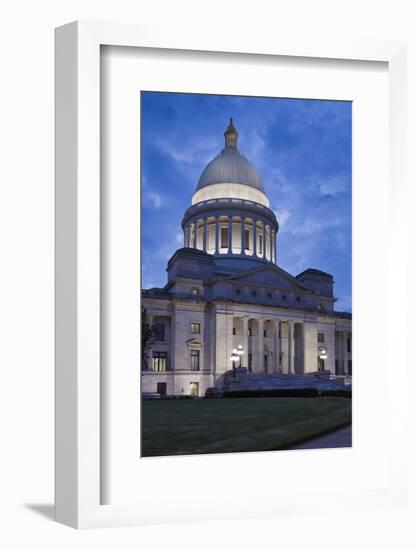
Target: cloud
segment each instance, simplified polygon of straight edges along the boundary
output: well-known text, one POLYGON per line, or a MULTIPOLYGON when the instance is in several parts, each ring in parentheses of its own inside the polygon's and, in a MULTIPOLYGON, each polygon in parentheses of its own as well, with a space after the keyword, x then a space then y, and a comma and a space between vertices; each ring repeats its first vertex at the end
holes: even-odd
POLYGON ((144 202, 145 207, 150 207, 154 209, 158 209, 162 207, 164 205, 165 201, 164 197, 159 193, 148 191, 144 194, 144 202))
POLYGON ((284 208, 283 209, 279 209, 274 211, 274 213, 278 221, 280 228, 281 228, 286 225, 286 223, 289 219, 291 215, 290 211, 284 208))
POLYGON ((292 235, 309 235, 333 228, 339 227, 341 222, 336 218, 332 218, 306 218, 302 220, 299 220, 291 226, 288 230, 292 235))
POLYGON ((218 139, 203 139, 196 136, 189 143, 185 143, 182 140, 179 144, 176 135, 171 139, 167 138, 163 139, 156 139, 155 144, 164 155, 167 156, 175 162, 178 163, 201 166, 202 163, 207 163, 214 155, 218 153, 218 139))
POLYGON ((347 177, 339 176, 334 176, 332 177, 319 179, 316 183, 318 186, 320 194, 323 196, 329 195, 334 196, 338 194, 346 191, 348 187, 348 183, 347 177))
POLYGON ((338 298, 336 303, 334 308, 338 311, 351 311, 352 307, 352 300, 350 296, 343 296, 342 298, 338 298))

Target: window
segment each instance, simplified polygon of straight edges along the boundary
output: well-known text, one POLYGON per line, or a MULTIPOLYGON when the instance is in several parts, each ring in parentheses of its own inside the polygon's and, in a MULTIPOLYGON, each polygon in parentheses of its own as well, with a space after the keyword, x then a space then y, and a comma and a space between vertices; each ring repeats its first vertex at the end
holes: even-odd
POLYGON ((221 248, 227 248, 228 246, 228 228, 226 227, 222 227, 221 230, 221 248))
POLYGON ((267 373, 268 371, 268 356, 266 355, 264 355, 264 372, 267 373))
POLYGON ((322 333, 318 333, 317 338, 318 342, 320 343, 324 343, 324 334, 322 333))
POLYGON ((348 360, 348 375, 352 375, 352 360, 348 360))
POLYGON ((257 293, 256 295, 256 291, 253 290, 251 293, 252 297, 256 297, 257 293))
POLYGON ((236 329, 237 328, 233 327, 232 332, 233 335, 236 335, 236 329))
POLYGON ((235 291, 235 294, 239 296, 241 294, 241 290, 237 288, 235 291))
POLYGON ((165 325, 161 323, 158 323, 154 325, 155 333, 155 341, 165 341, 165 325))
POLYGON ((190 330, 192 334, 200 334, 200 323, 195 322, 191 322, 190 325, 190 330))
POLYGON ((248 336, 252 336, 252 329, 250 328, 248 328, 248 336))
POLYGON ((259 234, 258 249, 258 253, 262 254, 263 252, 263 235, 261 234, 259 234))
POLYGON ((152 370, 160 372, 168 370, 167 365, 167 352, 160 352, 154 351, 152 355, 152 370))
POLYGON ((264 329, 263 334, 264 337, 267 337, 267 331, 268 330, 264 329))
POLYGON ((268 292, 267 295, 268 298, 271 299, 272 299, 272 293, 268 292))
POLYGON ((244 248, 245 250, 249 250, 250 248, 249 244, 250 240, 250 233, 249 229, 245 229, 244 234, 244 248))
POLYGON ((191 370, 195 371, 199 371, 200 369, 200 350, 196 350, 195 349, 191 350, 191 370))
POLYGON ((199 294, 199 289, 197 288, 193 288, 192 291, 191 290, 193 296, 198 296, 199 294))
POLYGON ((350 353, 351 353, 351 339, 349 338, 347 338, 347 352, 350 353))
POLYGON ((250 352, 248 355, 248 371, 251 372, 252 372, 252 355, 250 352))

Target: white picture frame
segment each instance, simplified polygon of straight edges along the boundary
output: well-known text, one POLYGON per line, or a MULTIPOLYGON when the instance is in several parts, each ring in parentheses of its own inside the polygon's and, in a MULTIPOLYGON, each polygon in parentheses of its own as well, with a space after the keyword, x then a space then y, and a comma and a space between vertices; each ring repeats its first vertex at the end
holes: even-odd
MULTIPOLYGON (((405 137, 405 43, 390 41, 363 41, 289 40, 268 36, 248 36, 242 29, 213 34, 210 29, 198 28, 182 33, 176 29, 107 23, 76 22, 56 29, 56 475, 56 520, 77 528, 129 525, 157 521, 154 517, 132 504, 102 505, 100 496, 101 428, 100 373, 100 85, 100 49, 102 45, 236 53, 341 60, 381 61, 389 64, 389 119, 390 183, 396 203, 392 213, 396 223, 391 236, 392 242, 400 240, 407 230, 401 213, 404 206, 402 191, 405 187, 404 163, 405 137)), ((406 477, 400 466, 406 460, 400 437, 392 458, 393 473, 383 490, 351 496, 351 506, 379 501, 385 504, 402 501, 405 497, 406 477)), ((389 407, 397 407, 396 418, 400 421, 406 417, 402 399, 406 375, 405 347, 398 343, 397 394, 389 402, 389 407)), ((306 511, 313 503, 317 508, 317 495, 305 496, 302 503, 297 495, 290 496, 285 504, 277 503, 273 513, 284 513, 287 509, 306 511)), ((396 259, 396 276, 405 279, 405 264, 404 251, 399 250, 396 259)), ((397 318, 404 317, 404 301, 389 303, 389 314, 397 318)), ((164 521, 172 521, 180 518, 173 503, 166 502, 164 521)), ((346 495, 322 494, 321 508, 333 505, 346 495)), ((236 516, 229 514, 224 517, 238 517, 240 507, 236 507, 236 516)), ((218 503, 220 518, 222 504, 218 503)))

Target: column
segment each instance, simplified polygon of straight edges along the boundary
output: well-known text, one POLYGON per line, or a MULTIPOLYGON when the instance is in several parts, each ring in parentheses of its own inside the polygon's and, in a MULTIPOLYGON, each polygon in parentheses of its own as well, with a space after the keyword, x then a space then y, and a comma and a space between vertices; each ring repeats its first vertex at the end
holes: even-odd
POLYGON ((343 367, 343 374, 347 375, 348 373, 348 368, 347 339, 347 332, 343 330, 342 337, 342 343, 343 349, 342 347, 343 367))
POLYGON ((256 256, 256 252, 257 236, 256 219, 254 217, 252 221, 253 225, 253 255, 256 256))
POLYGON ((266 257, 266 225, 264 221, 263 223, 263 249, 262 254, 264 260, 266 257))
POLYGON ((269 259, 272 263, 273 261, 273 230, 271 224, 269 227, 270 248, 270 252, 269 259))
POLYGON ((275 374, 275 372, 279 372, 279 362, 281 349, 280 348, 279 326, 280 322, 279 320, 274 320, 273 323, 274 345, 273 366, 272 370, 275 374))
POLYGON ((244 352, 244 354, 242 360, 242 366, 246 366, 247 369, 248 365, 248 355, 249 351, 248 340, 248 317, 243 317, 242 322, 243 320, 243 329, 242 344, 244 352))
POLYGON ((262 371, 263 373, 264 353, 264 320, 262 319, 258 319, 258 365, 257 372, 261 373, 262 371))
POLYGON ((294 374, 294 350, 293 329, 294 331, 293 322, 291 321, 287 321, 288 325, 288 370, 289 374, 294 374))
MULTIPOLYGON (((227 357, 228 365, 228 369, 226 370, 232 370, 233 366, 233 364, 230 358, 232 354, 232 351, 234 347, 233 330, 233 324, 234 318, 233 314, 227 314, 227 322, 226 343, 227 357)), ((234 365, 237 367, 237 363, 234 365)))
POLYGON ((184 247, 188 247, 188 229, 186 226, 184 229, 184 247))
POLYGON ((203 251, 206 252, 207 252, 207 227, 208 219, 206 218, 204 218, 204 222, 203 237, 203 251))
POLYGON ((244 240, 245 232, 245 228, 244 217, 241 217, 241 253, 242 255, 245 254, 245 238, 244 240))
POLYGON ((219 254, 219 227, 220 223, 219 218, 216 218, 215 221, 215 254, 219 254))
POLYGON ((232 217, 228 217, 228 254, 232 254, 232 217))
POLYGON ((277 251, 276 236, 276 235, 274 235, 274 262, 276 265, 277 261, 276 255, 277 251))
POLYGON ((195 222, 191 225, 193 225, 193 248, 196 249, 197 247, 197 222, 195 222))

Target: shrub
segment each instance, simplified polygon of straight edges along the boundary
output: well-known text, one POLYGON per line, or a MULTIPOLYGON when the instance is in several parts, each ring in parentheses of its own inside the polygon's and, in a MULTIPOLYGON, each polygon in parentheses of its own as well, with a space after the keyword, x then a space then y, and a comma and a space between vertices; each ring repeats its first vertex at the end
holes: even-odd
POLYGON ((338 389, 334 390, 323 390, 321 393, 322 396, 333 397, 337 397, 352 398, 352 391, 350 390, 341 389, 338 389))
POLYGON ((263 389, 255 390, 244 390, 228 391, 224 392, 224 397, 228 398, 257 397, 316 397, 319 395, 319 391, 314 388, 282 388, 278 389, 262 390, 263 389))

